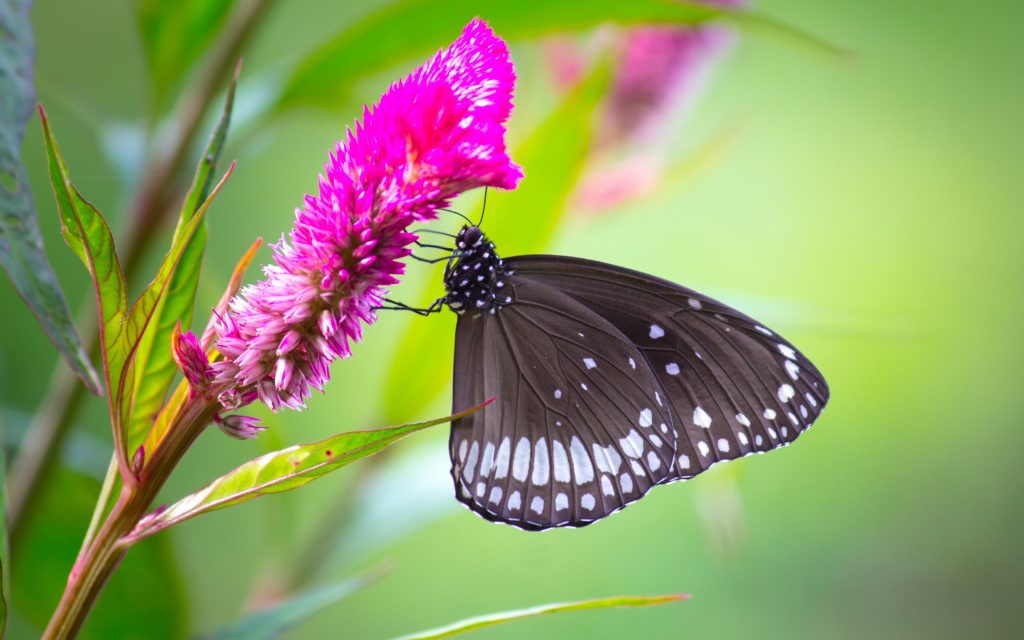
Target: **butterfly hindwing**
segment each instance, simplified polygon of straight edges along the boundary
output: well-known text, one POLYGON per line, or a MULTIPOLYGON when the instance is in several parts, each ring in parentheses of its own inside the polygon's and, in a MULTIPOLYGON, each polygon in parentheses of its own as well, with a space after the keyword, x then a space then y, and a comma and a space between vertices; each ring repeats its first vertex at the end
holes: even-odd
POLYGON ((453 408, 458 411, 495 396, 496 402, 454 423, 449 440, 457 498, 487 520, 504 522, 528 529, 587 525, 642 497, 650 488, 671 478, 677 435, 664 389, 639 349, 613 325, 576 300, 544 284, 509 277, 514 302, 496 312, 460 315, 456 335, 453 408))
POLYGON ((573 298, 615 327, 639 348, 665 393, 679 434, 674 469, 666 481, 687 479, 719 462, 786 445, 814 422, 828 400, 830 390, 814 365, 784 339, 751 318, 704 295, 650 275, 587 260, 555 256, 518 256, 505 261, 516 279, 541 283, 573 298))

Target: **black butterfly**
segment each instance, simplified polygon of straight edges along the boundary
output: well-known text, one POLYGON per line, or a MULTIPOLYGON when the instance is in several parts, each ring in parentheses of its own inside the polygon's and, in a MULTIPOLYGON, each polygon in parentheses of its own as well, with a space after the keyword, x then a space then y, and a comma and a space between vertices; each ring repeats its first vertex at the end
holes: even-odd
POLYGON ((457 498, 485 519, 532 530, 590 524, 642 497, 655 485, 688 479, 721 462, 787 445, 814 422, 830 396, 820 371, 787 341, 742 313, 696 292, 644 273, 583 259, 543 255, 516 256, 503 261, 478 226, 463 226, 445 272, 446 294, 431 310, 445 304, 459 314, 455 346, 453 411, 460 411, 496 396, 498 401, 452 425, 449 448, 457 498))

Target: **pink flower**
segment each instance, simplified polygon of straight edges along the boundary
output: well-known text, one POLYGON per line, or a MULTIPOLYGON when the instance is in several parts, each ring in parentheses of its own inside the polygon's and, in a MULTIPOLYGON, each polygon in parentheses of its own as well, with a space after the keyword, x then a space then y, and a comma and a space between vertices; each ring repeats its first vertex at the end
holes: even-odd
POLYGON ((225 358, 213 364, 219 385, 235 403, 256 396, 272 408, 301 408, 313 389, 322 390, 329 377, 329 363, 350 355, 351 344, 361 339, 363 326, 374 322, 387 287, 397 283, 416 235, 407 230, 410 224, 431 219, 459 193, 481 186, 514 188, 523 174, 507 155, 504 139, 506 121, 511 111, 515 76, 506 45, 481 20, 473 20, 455 42, 403 80, 392 85, 374 108, 365 108, 363 118, 330 155, 316 195, 306 196, 289 237, 274 246, 274 264, 264 267, 265 279, 244 289, 217 323, 218 349, 225 358))
POLYGON ((206 352, 202 349, 198 340, 192 332, 188 331, 182 334, 179 323, 172 335, 172 356, 189 384, 191 393, 195 395, 206 391, 213 377, 213 372, 206 352))
POLYGON ((215 415, 213 419, 214 423, 220 428, 223 433, 233 438, 241 440, 252 439, 258 436, 258 434, 267 428, 259 424, 259 419, 254 417, 238 414, 226 415, 228 416, 215 415))
MULTIPOLYGON (((660 129, 668 116, 683 110, 698 91, 712 63, 730 42, 731 33, 719 25, 711 24, 691 27, 683 27, 662 25, 639 27, 628 31, 622 42, 605 116, 606 136, 612 142, 640 136, 662 135, 660 129)), ((702 0, 703 4, 726 7, 743 5, 743 0, 702 0)))

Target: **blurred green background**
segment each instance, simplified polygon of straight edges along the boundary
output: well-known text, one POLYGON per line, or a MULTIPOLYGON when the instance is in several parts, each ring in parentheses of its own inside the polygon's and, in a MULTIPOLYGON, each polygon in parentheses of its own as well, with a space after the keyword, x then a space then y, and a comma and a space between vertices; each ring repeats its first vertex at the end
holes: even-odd
MULTIPOLYGON (((486 523, 455 505, 446 468, 446 427, 416 436, 380 460, 361 463, 295 494, 276 496, 191 521, 132 550, 86 631, 92 637, 173 637, 211 631, 234 619, 256 596, 280 592, 302 558, 316 570, 297 579, 304 586, 336 581, 385 560, 394 564, 391 575, 301 624, 289 637, 385 638, 469 616, 554 601, 622 594, 692 593, 693 601, 648 609, 566 614, 478 632, 478 638, 763 637, 1008 637, 1024 633, 1024 552, 1020 543, 1024 396, 1020 391, 1024 214, 1024 5, 1018 2, 814 2, 810 0, 757 0, 756 9, 850 48, 851 58, 830 57, 764 30, 741 33, 688 113, 669 160, 685 168, 647 198, 595 217, 565 212, 544 249, 651 271, 730 302, 786 335, 817 363, 832 385, 833 399, 815 428, 792 447, 716 469, 688 483, 657 490, 621 514, 586 529, 531 534, 486 523)), ((209 216, 210 238, 198 311, 212 307, 235 261, 255 236, 279 238, 343 130, 390 81, 422 61, 417 56, 355 85, 351 99, 327 109, 302 109, 246 126, 245 115, 289 63, 384 3, 277 3, 246 49, 241 100, 225 156, 240 165, 209 216)), ((80 190, 119 227, 139 166, 139 124, 151 105, 145 62, 130 8, 124 1, 42 2, 35 10, 38 88, 80 190)), ((231 442, 214 429, 201 439, 163 493, 171 501, 259 453, 346 430, 447 413, 452 320, 387 313, 346 362, 336 363, 327 395, 312 398, 307 412, 267 416, 272 429, 254 443, 231 442), (409 324, 425 325, 426 352, 405 349, 409 324)), ((81 539, 109 451, 103 402, 93 398, 79 419, 15 562, 13 637, 31 637, 52 609, 81 539)), ((0 394, 5 442, 13 447, 43 396, 57 356, 5 279, 0 286, 0 394)), ((23 146, 49 253, 74 308, 88 310, 85 275, 59 237, 38 122, 34 118, 23 146)), ((557 104, 538 39, 510 39, 519 77, 511 134, 514 151, 557 104)), ((537 198, 555 200, 564 194, 533 192, 529 201, 492 192, 487 227, 507 255, 537 241, 516 225, 537 198)), ((397 297, 413 301, 442 291, 429 270, 414 264, 397 297)), ((527 180, 556 191, 540 162, 525 166, 527 180)), ((453 28, 431 48, 443 47, 459 33, 453 28)), ((479 204, 475 195, 459 203, 468 212, 479 204)))

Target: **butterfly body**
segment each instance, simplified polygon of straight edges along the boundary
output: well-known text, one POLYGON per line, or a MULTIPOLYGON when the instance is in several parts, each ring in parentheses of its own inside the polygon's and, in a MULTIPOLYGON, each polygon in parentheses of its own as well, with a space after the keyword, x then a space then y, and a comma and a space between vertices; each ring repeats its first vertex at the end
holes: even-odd
POLYGON ((480 228, 468 225, 458 234, 454 256, 446 270, 444 303, 459 314, 455 351, 453 407, 458 412, 494 396, 498 400, 481 411, 453 423, 449 446, 457 498, 484 518, 528 529, 587 525, 636 501, 656 485, 688 479, 719 462, 766 451, 791 442, 814 421, 828 401, 829 390, 819 371, 791 344, 751 318, 702 294, 650 275, 589 260, 557 256, 517 256, 502 260, 480 228))

